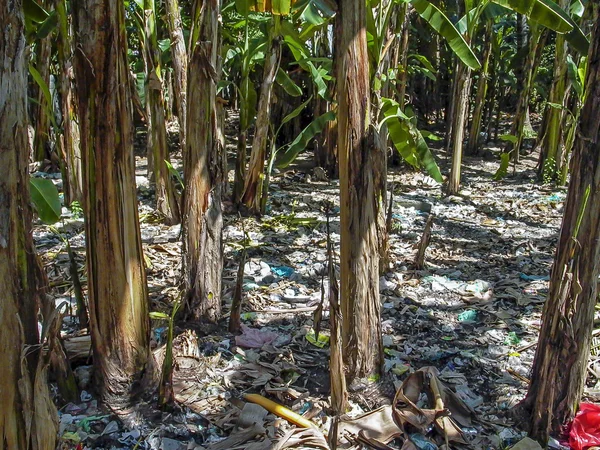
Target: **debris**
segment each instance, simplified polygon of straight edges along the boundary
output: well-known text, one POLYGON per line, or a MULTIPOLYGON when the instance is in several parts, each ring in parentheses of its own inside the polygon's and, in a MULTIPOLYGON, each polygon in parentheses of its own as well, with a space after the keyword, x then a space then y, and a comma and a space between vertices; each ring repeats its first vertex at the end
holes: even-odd
POLYGON ((574 419, 569 432, 569 444, 573 450, 583 450, 593 446, 600 446, 600 405, 591 403, 581 403, 578 411, 574 419))
POLYGON ((261 406, 270 412, 287 420, 297 426, 304 428, 316 427, 316 425, 312 422, 285 407, 262 396, 257 394, 246 394, 243 398, 247 401, 255 403, 261 406))
POLYGON ((246 348, 262 348, 264 345, 274 343, 280 336, 278 333, 266 330, 260 330, 241 324, 242 334, 235 337, 236 345, 246 348))
POLYGON ((532 439, 528 437, 525 437, 516 444, 509 449, 514 450, 542 450, 542 448, 540 444, 532 439))

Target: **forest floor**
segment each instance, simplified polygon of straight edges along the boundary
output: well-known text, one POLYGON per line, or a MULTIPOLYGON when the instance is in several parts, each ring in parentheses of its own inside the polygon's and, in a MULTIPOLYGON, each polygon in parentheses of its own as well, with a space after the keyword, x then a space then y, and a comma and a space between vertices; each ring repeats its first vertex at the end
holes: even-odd
MULTIPOLYGON (((351 385, 352 416, 375 411, 357 421, 342 421, 337 430, 344 436, 338 448, 351 448, 347 438, 356 434, 382 440, 390 427, 390 403, 397 389, 417 388, 425 391, 428 383, 414 384, 418 373, 438 380, 453 393, 445 406, 453 412, 460 437, 469 444, 451 443, 449 448, 508 448, 525 436, 509 412, 526 394, 566 192, 537 182, 535 176, 536 155, 528 155, 503 181, 492 181, 499 164, 498 159, 466 158, 463 164, 463 188, 459 196, 443 197, 442 186, 427 176, 405 168, 390 168, 388 187, 394 189, 390 243, 391 263, 380 280, 385 361, 383 378, 351 385), (424 270, 414 269, 415 252, 429 215, 435 215, 424 270)), ((290 423, 243 401, 243 394, 259 393, 311 418, 327 434, 330 428, 328 354, 327 338, 315 342, 313 315, 325 291, 322 332, 329 333, 325 200, 338 205, 338 181, 316 180, 307 154, 294 166, 273 176, 267 215, 260 219, 242 218, 225 202, 223 296, 225 317, 217 327, 180 322, 175 326, 175 361, 174 384, 177 406, 170 412, 155 412, 125 426, 118 418, 102 409, 95 400, 90 383, 89 339, 76 329, 68 256, 63 241, 45 226, 35 225, 34 236, 48 273, 53 300, 72 305, 64 320, 63 334, 82 391, 80 401, 65 404, 58 397, 62 449, 104 448, 109 449, 212 449, 328 448, 319 433, 294 431, 290 423), (225 331, 243 246, 247 252, 243 286, 243 334, 235 336, 225 331)), ((144 156, 137 156, 136 178, 140 203, 140 218, 152 311, 169 312, 182 287, 180 226, 163 226, 153 208, 153 189, 146 176, 144 156)), ((57 228, 71 242, 85 283, 83 220, 65 209, 65 218, 57 228)), ((431 427, 412 434, 405 445, 400 438, 381 448, 432 449, 443 443, 442 434, 431 427)), ((591 362, 586 396, 600 398, 600 361, 596 355, 591 362)), ((164 346, 167 323, 153 319, 152 341, 158 359, 164 346)), ((331 218, 331 237, 339 256, 339 208, 334 208, 331 218)), ((450 163, 444 151, 433 149, 445 174, 450 163)), ((415 398, 418 407, 427 409, 425 394, 415 398)), ((180 153, 172 154, 174 166, 181 168, 180 153)))

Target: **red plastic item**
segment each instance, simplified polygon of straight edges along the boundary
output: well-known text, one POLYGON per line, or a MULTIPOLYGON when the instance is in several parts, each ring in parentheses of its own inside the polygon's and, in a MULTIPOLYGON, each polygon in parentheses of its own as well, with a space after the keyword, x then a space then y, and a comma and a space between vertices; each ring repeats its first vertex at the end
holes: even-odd
POLYGON ((589 403, 581 403, 580 408, 573 421, 569 434, 569 444, 573 450, 584 450, 594 446, 600 446, 600 405, 589 403))

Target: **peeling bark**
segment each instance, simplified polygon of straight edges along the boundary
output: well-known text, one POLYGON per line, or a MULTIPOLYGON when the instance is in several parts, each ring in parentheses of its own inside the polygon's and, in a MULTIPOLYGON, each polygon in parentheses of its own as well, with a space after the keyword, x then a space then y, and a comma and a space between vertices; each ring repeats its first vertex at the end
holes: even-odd
POLYGON ((45 450, 54 448, 57 429, 56 411, 51 399, 46 379, 47 359, 40 354, 37 321, 39 302, 36 278, 36 264, 31 229, 32 214, 30 208, 28 163, 29 151, 27 125, 27 76, 25 54, 24 22, 22 4, 20 0, 0 3, 0 129, 0 165, 2 172, 0 179, 0 284, 2 288, 2 299, 0 303, 0 354, 4 357, 0 369, 0 450, 45 450))
POLYGON ((65 200, 65 204, 69 205, 74 201, 83 202, 83 190, 82 167, 78 119, 76 93, 73 87, 74 78, 73 67, 73 46, 71 24, 67 15, 66 0, 56 0, 55 4, 58 20, 58 37, 57 41, 58 59, 60 67, 60 87, 62 126, 62 131, 57 142, 61 158, 61 170, 63 177, 65 200))
POLYGON ((179 136, 181 147, 184 150, 186 141, 187 93, 187 54, 182 27, 182 23, 178 0, 166 0, 165 4, 167 15, 167 19, 171 42, 171 56, 174 74, 174 89, 176 98, 177 112, 179 123, 179 136))
POLYGON ((340 170, 341 248, 340 268, 341 272, 340 283, 344 363, 346 363, 348 381, 380 371, 382 356, 379 287, 379 245, 377 233, 379 198, 382 193, 380 166, 372 135, 369 131, 369 73, 366 30, 365 3, 351 0, 340 0, 336 24, 339 42, 335 50, 337 82, 338 117, 338 150, 340 170))
POLYGON ((266 152, 270 127, 270 116, 273 87, 280 60, 281 52, 281 47, 279 38, 271 35, 269 38, 270 42, 269 50, 267 51, 265 60, 263 81, 261 87, 256 120, 255 131, 248 169, 245 180, 244 191, 242 197, 242 201, 254 214, 259 214, 261 210, 261 203, 263 182, 265 170, 266 152))
POLYGON ((184 170, 186 185, 184 196, 184 260, 187 293, 186 314, 196 320, 217 321, 221 315, 221 281, 223 261, 222 229, 223 223, 221 203, 225 177, 224 147, 221 138, 221 124, 216 103, 216 87, 221 73, 219 24, 220 0, 209 0, 200 5, 202 12, 192 31, 194 40, 190 53, 188 86, 187 137, 184 153, 184 170))
POLYGON ((454 95, 450 141, 452 152, 452 167, 447 191, 449 195, 454 195, 458 193, 460 189, 461 171, 465 125, 469 108, 469 95, 471 83, 471 70, 461 62, 457 61, 456 77, 454 81, 454 95))
POLYGON ((74 27, 78 50, 75 54, 75 69, 79 103, 85 203, 86 250, 88 273, 88 292, 90 315, 90 329, 93 345, 95 382, 101 397, 109 407, 117 410, 130 404, 150 365, 148 300, 140 234, 134 172, 132 111, 128 68, 124 4, 119 0, 81 0, 74 3, 74 27))

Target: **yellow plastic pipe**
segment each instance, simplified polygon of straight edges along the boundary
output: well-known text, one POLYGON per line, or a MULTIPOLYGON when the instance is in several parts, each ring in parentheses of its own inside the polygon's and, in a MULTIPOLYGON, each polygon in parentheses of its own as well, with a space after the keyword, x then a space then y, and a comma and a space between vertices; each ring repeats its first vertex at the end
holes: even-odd
POLYGON ((244 394, 244 400, 260 405, 268 411, 294 424, 299 427, 306 428, 313 428, 317 429, 317 426, 311 421, 289 409, 258 394, 244 394))

